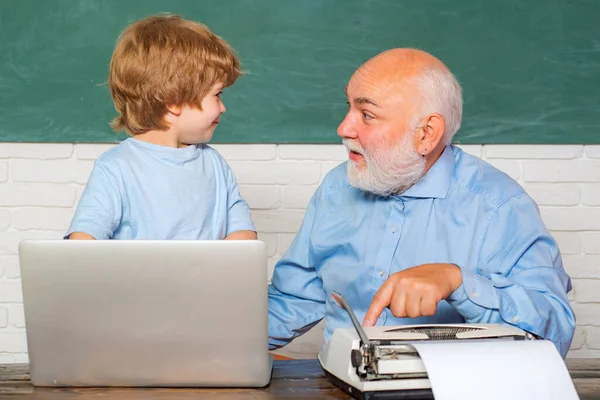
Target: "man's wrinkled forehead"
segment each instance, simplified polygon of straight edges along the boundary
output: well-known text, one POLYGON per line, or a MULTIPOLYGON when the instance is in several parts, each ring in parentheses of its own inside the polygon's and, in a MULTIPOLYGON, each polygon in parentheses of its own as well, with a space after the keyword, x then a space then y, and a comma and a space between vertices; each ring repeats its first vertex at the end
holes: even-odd
POLYGON ((345 88, 347 96, 351 102, 358 98, 362 102, 373 103, 381 108, 386 104, 392 102, 396 102, 402 98, 407 86, 407 80, 400 77, 392 72, 367 63, 359 68, 352 76, 345 88), (362 99, 367 99, 371 101, 362 101, 362 99))

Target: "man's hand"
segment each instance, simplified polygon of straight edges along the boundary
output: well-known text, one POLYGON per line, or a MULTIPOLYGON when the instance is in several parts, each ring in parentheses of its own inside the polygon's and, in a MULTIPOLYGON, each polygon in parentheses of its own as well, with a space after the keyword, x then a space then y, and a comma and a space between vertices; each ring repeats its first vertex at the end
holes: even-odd
POLYGON ((459 267, 453 264, 424 264, 395 273, 390 276, 376 293, 362 323, 366 327, 373 326, 385 307, 389 307, 393 315, 398 318, 407 317, 415 318, 421 316, 430 316, 435 314, 439 302, 447 297, 459 287, 462 282, 462 275, 459 267))

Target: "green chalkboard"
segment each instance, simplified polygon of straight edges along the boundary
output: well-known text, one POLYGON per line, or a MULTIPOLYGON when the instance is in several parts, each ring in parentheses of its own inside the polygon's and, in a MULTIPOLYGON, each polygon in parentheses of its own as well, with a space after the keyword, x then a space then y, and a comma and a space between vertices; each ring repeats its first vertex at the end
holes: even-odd
POLYGON ((395 47, 417 47, 434 53, 452 69, 464 88, 465 105, 463 124, 455 143, 600 143, 600 2, 594 0, 169 0, 0 0, 0 142, 115 142, 127 136, 113 133, 107 124, 115 114, 105 83, 110 55, 119 32, 132 21, 161 12, 175 13, 204 23, 237 49, 247 74, 222 96, 228 109, 212 143, 339 143, 335 131, 345 112, 344 87, 352 72, 364 61, 383 50, 395 47))

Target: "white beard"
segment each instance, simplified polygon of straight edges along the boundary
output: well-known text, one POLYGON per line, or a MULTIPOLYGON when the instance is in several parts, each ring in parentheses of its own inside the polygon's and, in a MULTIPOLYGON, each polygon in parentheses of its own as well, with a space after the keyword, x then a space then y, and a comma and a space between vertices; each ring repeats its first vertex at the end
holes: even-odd
POLYGON ((412 135, 407 134, 403 140, 392 148, 384 149, 381 143, 376 144, 373 148, 367 151, 356 141, 344 138, 343 142, 347 150, 362 154, 366 164, 362 166, 351 160, 348 161, 347 174, 349 182, 354 187, 385 197, 402 193, 411 187, 423 176, 427 161, 412 146, 412 135))

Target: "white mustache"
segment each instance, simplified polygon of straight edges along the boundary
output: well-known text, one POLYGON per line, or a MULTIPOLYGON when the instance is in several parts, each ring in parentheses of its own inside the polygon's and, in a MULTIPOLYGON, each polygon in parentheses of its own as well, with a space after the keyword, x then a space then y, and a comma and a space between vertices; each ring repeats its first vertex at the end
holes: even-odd
POLYGON ((346 148, 348 150, 353 152, 358 153, 364 156, 364 149, 356 142, 354 142, 349 139, 343 139, 343 144, 346 148))

